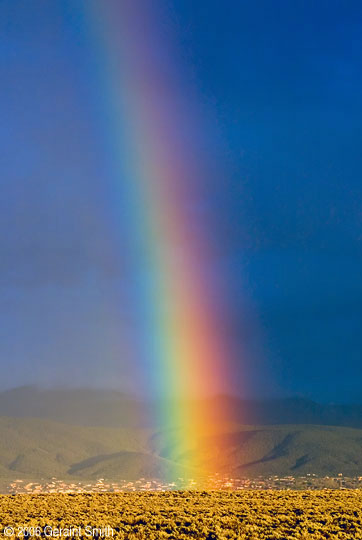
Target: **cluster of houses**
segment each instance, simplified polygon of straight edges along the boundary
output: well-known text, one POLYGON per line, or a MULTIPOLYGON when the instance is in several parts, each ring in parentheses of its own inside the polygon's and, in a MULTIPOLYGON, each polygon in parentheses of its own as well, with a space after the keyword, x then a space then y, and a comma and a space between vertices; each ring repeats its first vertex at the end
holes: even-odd
POLYGON ((179 478, 174 482, 167 482, 157 479, 151 479, 141 478, 135 481, 122 480, 117 482, 100 478, 93 482, 77 481, 70 482, 53 477, 49 480, 39 481, 30 481, 22 479, 15 480, 8 484, 2 491, 6 493, 16 494, 21 493, 41 494, 46 493, 114 493, 152 491, 197 490, 201 489, 220 490, 263 489, 354 489, 362 488, 362 476, 353 478, 345 477, 341 474, 336 477, 319 477, 313 473, 300 477, 289 476, 281 477, 277 476, 248 478, 233 478, 221 475, 210 476, 201 480, 179 478))
POLYGON ((119 492, 152 491, 168 491, 178 489, 195 489, 197 483, 192 479, 186 480, 180 478, 178 483, 174 482, 169 483, 156 479, 149 480, 144 478, 134 481, 122 480, 118 482, 111 481, 107 481, 102 477, 93 482, 89 481, 87 482, 81 481, 70 482, 53 477, 49 480, 43 481, 29 481, 21 479, 17 479, 12 482, 6 487, 5 491, 12 494, 23 493, 39 494, 42 493, 94 493, 111 492, 115 493, 119 492))

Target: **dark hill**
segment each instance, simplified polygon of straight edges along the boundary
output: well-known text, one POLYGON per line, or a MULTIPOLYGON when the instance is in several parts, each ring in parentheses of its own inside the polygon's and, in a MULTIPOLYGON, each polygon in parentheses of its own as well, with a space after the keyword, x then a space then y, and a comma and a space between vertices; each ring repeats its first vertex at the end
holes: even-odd
MULTIPOLYGON (((35 417, 58 421, 73 425, 113 427, 152 427, 151 404, 136 399, 120 392, 88 389, 63 389, 47 390, 34 387, 21 387, 0 393, 0 415, 16 417, 35 417)), ((239 398, 223 396, 205 400, 208 406, 217 411, 229 410, 228 420, 244 425, 309 424, 362 428, 362 405, 324 405, 305 399, 297 398, 266 400, 244 400, 239 398)), ((216 413, 215 422, 223 422, 227 419, 220 414, 218 418, 216 413)))
MULTIPOLYGON (((121 479, 136 480, 140 478, 166 478, 170 470, 179 471, 179 475, 189 479, 203 471, 187 470, 183 465, 184 455, 177 453, 166 456, 158 443, 161 434, 144 430, 95 427, 80 427, 42 419, 26 419, 2 417, 0 421, 1 436, 0 441, 0 479, 5 480, 24 478, 35 479, 56 477, 60 479, 90 479, 103 478, 116 481, 121 479)), ((243 426, 227 428, 220 424, 217 431, 210 435, 201 437, 199 442, 203 449, 203 467, 206 471, 216 463, 219 471, 235 477, 251 477, 260 475, 301 476, 311 473, 334 476, 340 473, 349 476, 362 476, 362 430, 339 427, 296 425, 272 426, 243 426)), ((188 455, 197 452, 197 448, 189 447, 183 449, 188 455)), ((162 435, 164 441, 168 436, 162 435)))
POLYGON ((146 407, 140 401, 121 392, 89 389, 82 388, 76 389, 43 389, 33 386, 24 386, 0 393, 0 415, 23 418, 32 417, 54 420, 73 425, 88 426, 119 427, 145 427, 147 423, 146 407))

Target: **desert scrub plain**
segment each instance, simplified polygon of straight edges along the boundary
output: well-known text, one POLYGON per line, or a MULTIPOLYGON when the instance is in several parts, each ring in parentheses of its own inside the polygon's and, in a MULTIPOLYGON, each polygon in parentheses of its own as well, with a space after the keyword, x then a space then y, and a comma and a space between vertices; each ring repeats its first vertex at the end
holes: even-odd
POLYGON ((176 539, 251 539, 255 540, 308 539, 362 539, 362 490, 285 491, 259 490, 236 491, 222 491, 204 492, 180 491, 159 493, 151 492, 108 494, 84 494, 4 495, 0 497, 1 534, 9 538, 22 537, 29 527, 30 537, 85 538, 97 537, 97 532, 102 537, 112 537, 107 528, 113 528, 113 538, 133 540, 176 539), (9 526, 13 527, 14 534, 9 530, 9 526))

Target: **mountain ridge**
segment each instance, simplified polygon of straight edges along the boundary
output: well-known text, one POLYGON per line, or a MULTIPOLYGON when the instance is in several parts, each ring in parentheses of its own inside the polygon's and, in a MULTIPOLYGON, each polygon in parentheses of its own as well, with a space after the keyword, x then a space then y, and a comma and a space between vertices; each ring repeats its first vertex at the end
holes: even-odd
POLYGON ((154 420, 150 412, 150 403, 116 391, 81 389, 42 389, 34 387, 23 387, 0 393, 0 478, 42 478, 85 479, 106 478, 110 480, 167 477, 176 471, 184 477, 212 470, 237 477, 301 475, 311 474, 335 476, 341 473, 347 476, 362 476, 362 406, 323 405, 300 398, 292 398, 273 400, 244 400, 235 397, 219 396, 194 401, 192 407, 210 406, 215 412, 215 423, 193 442, 185 440, 182 449, 169 444, 170 440, 178 440, 154 420), (201 471, 195 471, 185 466, 200 457, 200 451, 202 456, 201 471), (226 420, 224 410, 229 410, 226 420))
MULTIPOLYGON (((23 418, 33 417, 54 420, 73 425, 113 427, 156 427, 157 418, 151 411, 168 406, 168 401, 158 403, 140 399, 115 390, 104 390, 84 388, 72 389, 44 389, 34 386, 26 386, 0 392, 0 415, 23 418)), ((245 425, 308 424, 362 428, 362 405, 320 404, 309 399, 297 397, 266 399, 244 399, 237 397, 223 395, 193 400, 195 408, 203 405, 216 412, 214 421, 223 423, 227 421, 245 425), (229 412, 225 418, 225 410, 229 412)), ((179 407, 184 402, 179 401, 179 407)))
MULTIPOLYGON (((328 426, 299 425, 219 427, 214 433, 200 436, 194 447, 186 443, 182 455, 177 448, 168 455, 163 454, 162 447, 155 444, 155 436, 160 434, 148 429, 137 429, 73 426, 54 421, 41 419, 0 417, 0 479, 29 479, 52 478, 93 480, 101 477, 114 481, 127 479, 134 480, 141 478, 168 478, 171 473, 192 478, 210 470, 235 477, 248 477, 278 475, 282 476, 289 475, 300 476, 311 474, 336 476, 341 473, 347 476, 362 476, 362 429, 328 426), (197 470, 186 467, 185 463, 193 462, 193 456, 201 456, 199 447, 203 449, 201 469, 197 470)), ((167 438, 167 433, 163 433, 163 438, 167 438)))

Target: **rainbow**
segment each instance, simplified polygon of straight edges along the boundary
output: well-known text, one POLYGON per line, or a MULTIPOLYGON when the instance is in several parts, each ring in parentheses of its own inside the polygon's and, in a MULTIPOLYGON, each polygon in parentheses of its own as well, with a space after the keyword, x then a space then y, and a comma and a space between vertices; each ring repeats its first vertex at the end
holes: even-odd
POLYGON ((153 413, 164 434, 163 447, 164 457, 178 465, 170 476, 176 476, 180 464, 191 471, 216 470, 219 464, 205 465, 205 457, 208 453, 207 435, 212 432, 215 415, 221 415, 210 404, 202 407, 200 398, 227 391, 229 382, 228 350, 220 325, 218 298, 213 294, 215 285, 209 277, 208 264, 212 257, 212 243, 204 231, 212 225, 196 219, 189 202, 196 198, 200 178, 205 182, 206 168, 187 141, 188 135, 200 129, 193 113, 183 103, 178 85, 179 75, 172 64, 172 57, 168 45, 160 40, 160 25, 147 2, 130 0, 86 1, 84 5, 91 31, 94 52, 97 56, 99 84, 102 88, 102 131, 106 133, 109 168, 114 181, 115 200, 127 200, 129 227, 143 277, 140 281, 138 301, 143 324, 137 347, 141 347, 145 373, 153 395, 163 399, 153 413))

